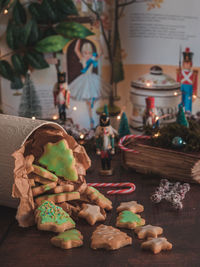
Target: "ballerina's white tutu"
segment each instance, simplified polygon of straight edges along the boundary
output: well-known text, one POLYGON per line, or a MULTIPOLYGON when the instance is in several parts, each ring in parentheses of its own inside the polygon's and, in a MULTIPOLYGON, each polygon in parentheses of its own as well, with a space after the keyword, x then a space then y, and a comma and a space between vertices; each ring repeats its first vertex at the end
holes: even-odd
MULTIPOLYGON (((83 73, 71 82, 69 86, 71 95, 72 98, 79 101, 90 100, 94 99, 96 100, 100 98, 105 98, 109 97, 111 91, 111 87, 109 84, 102 80, 102 78, 98 75, 92 72, 93 70, 93 64, 91 64, 85 73, 83 73)), ((83 59, 80 61, 84 69, 86 66, 86 61, 87 60, 83 59)))

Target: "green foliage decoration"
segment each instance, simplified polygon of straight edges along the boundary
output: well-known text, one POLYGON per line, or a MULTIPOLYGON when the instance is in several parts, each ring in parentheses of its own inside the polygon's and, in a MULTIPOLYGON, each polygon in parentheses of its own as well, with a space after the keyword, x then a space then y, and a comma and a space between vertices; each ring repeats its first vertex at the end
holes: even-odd
POLYGON ((60 35, 54 35, 47 37, 43 39, 36 44, 35 49, 39 52, 46 53, 53 52, 57 52, 61 50, 69 41, 69 39, 67 39, 60 35))
POLYGON ((13 21, 14 19, 15 23, 20 24, 25 24, 26 22, 26 12, 23 6, 20 2, 19 0, 16 0, 16 2, 13 8, 13 21))
POLYGON ((186 127, 189 127, 189 124, 186 117, 184 112, 183 107, 182 105, 179 105, 179 109, 178 111, 176 123, 177 121, 177 123, 186 127))
POLYGON ((123 112, 121 118, 118 131, 119 135, 120 138, 126 135, 129 135, 130 133, 130 131, 127 117, 125 113, 126 112, 123 112))
POLYGON ((25 9, 24 1, 18 0, 0 0, 0 12, 7 8, 13 12, 8 22, 6 32, 6 39, 8 47, 13 51, 0 57, 0 75, 12 82, 11 87, 13 89, 18 89, 23 87, 22 76, 25 77, 29 68, 42 69, 49 67, 49 66, 44 57, 45 53, 50 53, 61 52, 64 47, 71 39, 78 38, 85 38, 89 35, 93 34, 92 32, 82 25, 76 22, 66 21, 70 15, 78 15, 77 9, 72 0, 43 0, 42 3, 30 2, 25 9), (8 55, 11 56, 11 64, 6 60, 8 55))
POLYGON ((70 39, 77 38, 83 39, 84 38, 90 35, 91 35, 95 34, 88 29, 82 25, 76 22, 62 22, 57 25, 55 29, 58 34, 61 34, 66 37, 70 39))
POLYGON ((168 149, 171 149, 178 150, 173 146, 172 141, 174 137, 179 136, 186 142, 186 145, 181 148, 178 149, 179 150, 185 152, 199 152, 200 150, 200 123, 197 121, 193 120, 189 120, 189 128, 177 123, 171 123, 164 126, 159 130, 158 135, 159 136, 155 137, 155 132, 152 133, 152 136, 150 142, 151 145, 168 149))

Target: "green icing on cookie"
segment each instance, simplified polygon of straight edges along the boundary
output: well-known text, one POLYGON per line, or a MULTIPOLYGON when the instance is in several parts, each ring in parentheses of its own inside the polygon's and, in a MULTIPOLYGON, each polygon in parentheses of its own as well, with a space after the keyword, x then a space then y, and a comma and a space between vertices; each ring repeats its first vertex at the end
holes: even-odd
POLYGON ((137 226, 139 226, 141 222, 141 218, 136 214, 130 211, 126 210, 125 210, 121 212, 120 217, 120 223, 131 223, 136 222, 137 224, 137 226))
POLYGON ((53 189, 47 184, 43 186, 45 192, 46 191, 53 189))
POLYGON ((48 179, 47 177, 50 177, 48 178, 52 181, 57 181, 58 179, 58 177, 54 174, 52 173, 40 166, 33 164, 34 169, 40 171, 36 173, 39 173, 37 174, 48 179))
POLYGON ((59 234, 60 235, 56 236, 56 238, 61 239, 64 241, 79 240, 81 240, 80 235, 80 234, 76 229, 72 229, 70 230, 69 230, 59 234))
POLYGON ((93 191, 95 195, 96 195, 101 199, 105 201, 109 201, 109 202, 111 201, 102 194, 95 188, 91 186, 90 189, 91 187, 93 191))
POLYGON ((66 140, 62 140, 56 143, 47 143, 44 147, 44 154, 40 157, 39 162, 41 164, 47 167, 48 170, 52 171, 57 175, 62 177, 66 180, 76 181, 78 178, 78 176, 74 165, 75 161, 72 151, 72 150, 66 147, 66 140))
POLYGON ((62 208, 55 205, 51 202, 47 201, 45 201, 37 208, 40 212, 41 222, 42 224, 47 223, 55 223, 59 225, 69 222, 75 225, 75 222, 70 218, 69 214, 65 212, 62 208))

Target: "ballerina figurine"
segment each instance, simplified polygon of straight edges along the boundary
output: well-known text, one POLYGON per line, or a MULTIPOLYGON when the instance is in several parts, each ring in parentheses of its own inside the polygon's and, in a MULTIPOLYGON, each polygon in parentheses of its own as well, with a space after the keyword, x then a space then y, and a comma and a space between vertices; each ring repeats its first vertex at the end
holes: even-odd
POLYGON ((79 59, 82 66, 81 74, 71 82, 69 86, 71 93, 72 98, 78 101, 85 101, 87 105, 90 119, 90 127, 94 129, 93 109, 95 101, 101 98, 105 98, 109 96, 110 92, 110 85, 103 81, 100 76, 93 72, 93 69, 98 66, 98 60, 102 53, 100 51, 99 55, 94 51, 92 46, 90 42, 86 42, 81 46, 80 39, 76 41, 74 52, 79 59))

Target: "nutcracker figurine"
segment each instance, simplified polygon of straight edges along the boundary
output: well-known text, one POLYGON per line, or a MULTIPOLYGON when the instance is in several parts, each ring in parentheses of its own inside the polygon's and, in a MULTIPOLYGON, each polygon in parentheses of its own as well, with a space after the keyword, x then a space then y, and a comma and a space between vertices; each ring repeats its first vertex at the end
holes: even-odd
POLYGON ((62 72, 63 73, 59 72, 58 75, 58 82, 55 84, 53 92, 54 96, 54 105, 58 107, 59 117, 60 120, 63 124, 66 120, 66 108, 69 108, 70 98, 70 91, 68 90, 68 86, 66 82, 66 73, 62 72))
POLYGON ((159 119, 157 110, 155 106, 155 98, 150 96, 145 99, 146 103, 146 107, 143 118, 143 124, 146 126, 152 126, 153 128, 158 127, 159 127, 159 119))
POLYGON ((110 124, 110 119, 108 115, 105 114, 107 113, 102 113, 100 117, 100 124, 97 128, 95 133, 96 141, 96 146, 97 148, 96 153, 101 156, 101 161, 102 169, 100 170, 100 174, 103 175, 111 175, 113 174, 113 170, 111 168, 111 155, 115 154, 114 143, 114 133, 115 131, 110 124))
POLYGON ((197 95, 197 85, 198 71, 196 70, 192 70, 192 60, 193 54, 188 47, 187 47, 183 53, 183 58, 182 69, 181 66, 181 60, 179 60, 179 68, 177 71, 177 81, 181 83, 182 101, 181 103, 184 107, 186 112, 192 113, 192 101, 194 101, 197 95))

